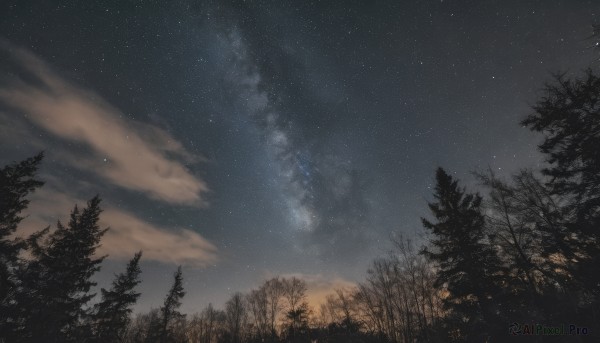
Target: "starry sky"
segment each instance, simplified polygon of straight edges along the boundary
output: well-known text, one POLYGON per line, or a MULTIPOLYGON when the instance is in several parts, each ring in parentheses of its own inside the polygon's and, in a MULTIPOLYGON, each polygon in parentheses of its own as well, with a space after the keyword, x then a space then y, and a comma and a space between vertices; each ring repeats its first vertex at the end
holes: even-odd
POLYGON ((315 300, 333 287, 350 286, 364 279, 369 263, 389 250, 388 238, 393 232, 422 239, 421 216, 426 216, 435 168, 442 165, 472 189, 477 186, 470 171, 491 168, 502 176, 523 167, 536 168, 542 160, 535 147, 540 138, 519 125, 553 72, 577 73, 595 62, 589 37, 600 12, 599 2, 578 0, 512 1, 449 0, 439 1, 124 1, 3 1, 0 7, 0 163, 21 160, 45 149, 46 157, 39 175, 47 184, 35 194, 20 233, 24 235, 66 218, 74 203, 82 204, 97 193, 103 198, 103 225, 111 227, 99 251, 109 255, 96 279, 103 288, 137 250, 144 250, 142 295, 136 309, 142 311, 161 305, 177 265, 184 265, 184 312, 196 312, 210 302, 220 307, 234 291, 248 291, 273 275, 304 277, 315 300))

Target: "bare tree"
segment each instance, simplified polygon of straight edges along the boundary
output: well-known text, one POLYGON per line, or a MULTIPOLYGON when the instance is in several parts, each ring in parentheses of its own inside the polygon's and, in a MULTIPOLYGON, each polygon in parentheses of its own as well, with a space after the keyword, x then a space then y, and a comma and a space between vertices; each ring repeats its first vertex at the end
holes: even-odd
POLYGON ((385 335, 384 324, 384 311, 381 297, 379 297, 376 291, 367 284, 360 284, 354 296, 355 301, 358 309, 357 314, 358 312, 359 319, 365 329, 369 332, 381 336, 385 335))
POLYGON ((268 313, 269 307, 267 293, 265 288, 262 287, 257 290, 252 290, 246 297, 254 330, 253 334, 260 340, 266 339, 269 335, 269 322, 268 313))
POLYGON ((287 327, 289 336, 295 337, 298 333, 300 331, 308 327, 308 320, 309 310, 306 295, 307 287, 305 281, 294 277, 291 279, 284 279, 282 280, 284 292, 283 295, 285 300, 286 310, 286 316, 288 320, 287 327))
POLYGON ((435 277, 435 267, 423 257, 410 239, 399 236, 391 238, 394 248, 388 257, 376 259, 369 270, 366 282, 359 285, 358 289, 354 290, 352 298, 348 297, 344 292, 338 290, 337 297, 328 299, 325 307, 338 306, 334 315, 349 319, 360 324, 363 330, 377 335, 381 338, 393 342, 413 342, 417 340, 430 340, 432 336, 432 329, 437 323, 439 317, 443 315, 440 292, 434 285, 435 277))
POLYGON ((333 294, 327 295, 325 299, 325 303, 321 304, 321 317, 323 322, 333 324, 348 333, 358 332, 360 325, 357 301, 355 297, 357 290, 355 289, 335 289, 333 294))
POLYGON ((245 300, 243 294, 237 292, 227 302, 225 307, 227 333, 229 334, 232 343, 238 343, 243 342, 245 335, 245 329, 247 322, 247 310, 245 300))
POLYGON ((273 341, 276 338, 277 334, 276 326, 279 315, 281 313, 282 307, 281 300, 284 293, 284 289, 282 281, 277 277, 271 279, 266 281, 263 286, 267 299, 268 304, 267 313, 270 334, 273 341))
POLYGON ((216 310, 210 303, 200 314, 196 313, 188 323, 186 333, 187 341, 191 343, 216 343, 220 337, 221 334, 224 329, 225 317, 224 311, 216 310))

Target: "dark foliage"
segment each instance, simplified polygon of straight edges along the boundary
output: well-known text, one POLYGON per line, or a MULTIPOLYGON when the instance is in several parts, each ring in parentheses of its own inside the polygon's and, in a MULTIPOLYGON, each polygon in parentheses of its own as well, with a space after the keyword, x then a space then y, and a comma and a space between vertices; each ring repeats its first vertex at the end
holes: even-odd
POLYGON ((29 201, 26 197, 45 183, 34 178, 44 154, 42 153, 18 163, 11 164, 0 169, 0 258, 3 261, 14 261, 19 250, 23 247, 21 241, 11 239, 23 217, 19 214, 28 207, 29 201))
POLYGON ((178 268, 174 275, 174 282, 166 297, 163 305, 160 309, 160 317, 150 325, 147 342, 158 342, 162 343, 173 342, 181 342, 182 338, 177 336, 174 327, 178 324, 180 320, 184 319, 185 315, 181 314, 178 310, 181 305, 181 300, 185 294, 183 287, 183 280, 181 267, 178 268))
POLYGON ((19 224, 22 220, 21 212, 27 208, 29 201, 26 197, 32 192, 43 185, 43 182, 35 178, 36 173, 43 158, 43 152, 35 156, 18 163, 13 163, 0 169, 0 314, 5 315, 5 320, 0 320, 0 341, 11 339, 11 333, 16 330, 16 314, 19 306, 15 300, 15 291, 18 281, 15 275, 15 270, 18 265, 18 253, 25 247, 25 243, 22 239, 13 237, 19 224))
POLYGON ((100 264, 105 257, 95 257, 95 252, 102 236, 108 229, 101 229, 98 224, 100 209, 100 199, 97 195, 89 201, 86 208, 81 211, 75 206, 67 226, 58 221, 56 230, 50 233, 48 229, 30 239, 30 249, 33 259, 26 261, 20 275, 22 282, 17 300, 23 305, 23 324, 20 330, 20 340, 27 342, 78 342, 87 338, 90 334, 87 323, 90 313, 84 306, 96 295, 89 292, 96 283, 91 280, 92 275, 100 269, 100 264))
POLYGON ((424 255, 439 266, 436 283, 437 288, 443 287, 448 293, 444 300, 444 306, 450 312, 447 321, 448 325, 459 329, 454 338, 469 341, 481 341, 493 331, 490 324, 494 322, 492 315, 494 311, 493 298, 498 294, 494 273, 499 269, 499 263, 494 252, 485 241, 484 226, 485 222, 481 207, 482 199, 478 194, 469 194, 459 187, 457 182, 440 167, 436 173, 435 202, 428 204, 436 222, 422 218, 423 226, 431 232, 431 246, 423 250, 424 255))
POLYGON ((98 342, 121 342, 123 339, 130 320, 130 316, 132 311, 131 306, 135 304, 140 295, 134 288, 141 282, 139 276, 141 272, 139 263, 142 253, 138 252, 128 264, 125 272, 116 276, 113 282, 110 290, 101 289, 102 297, 102 301, 94 307, 93 323, 94 335, 94 340, 98 342))
MULTIPOLYGON (((564 197, 570 197, 574 219, 587 223, 598 218, 600 205, 600 136, 600 78, 589 69, 582 79, 566 79, 560 75, 556 77, 556 82, 547 85, 545 91, 546 95, 534 105, 534 112, 527 117, 522 123, 534 131, 544 133, 544 140, 539 146, 540 151, 547 156, 548 167, 542 172, 550 177, 549 183, 554 194, 559 194, 564 197)), ((580 230, 592 230, 594 234, 598 235, 597 228, 592 229, 589 225, 584 225, 580 230)))
POLYGON ((552 240, 547 244, 548 255, 561 257, 564 261, 564 267, 568 272, 571 281, 565 291, 576 295, 572 298, 580 305, 574 312, 582 313, 596 323, 600 321, 600 157, 600 79, 592 70, 588 70, 582 78, 567 79, 563 76, 557 76, 555 82, 547 85, 543 96, 534 107, 534 111, 522 123, 534 131, 541 132, 544 136, 544 140, 539 146, 540 151, 547 157, 548 166, 542 172, 548 176, 547 186, 552 194, 561 200, 561 213, 562 225, 555 227, 543 227, 543 231, 551 233, 552 240))

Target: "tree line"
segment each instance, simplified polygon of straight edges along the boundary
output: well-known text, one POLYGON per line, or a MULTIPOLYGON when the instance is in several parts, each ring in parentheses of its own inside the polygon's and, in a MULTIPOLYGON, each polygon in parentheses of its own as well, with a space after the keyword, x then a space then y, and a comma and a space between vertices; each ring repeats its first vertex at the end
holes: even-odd
MULTIPOLYGON (((123 272, 116 275, 110 287, 95 295, 92 276, 99 271, 105 256, 97 256, 96 251, 107 228, 99 227, 100 197, 93 197, 84 208, 74 207, 67 223, 58 222, 54 228, 47 227, 25 238, 19 236, 17 230, 29 203, 28 196, 44 184, 36 176, 44 153, 4 166, 0 171, 0 342, 196 342, 200 343, 291 342, 505 342, 513 340, 512 334, 524 334, 529 323, 553 327, 562 325, 575 326, 580 335, 568 337, 576 341, 598 341, 600 318, 600 77, 589 69, 583 76, 571 78, 559 76, 545 87, 544 94, 521 124, 543 136, 539 149, 547 161, 542 170, 520 170, 507 179, 500 178, 491 171, 474 173, 481 184, 477 192, 467 191, 452 174, 439 167, 432 201, 428 205, 431 215, 421 220, 428 239, 422 246, 403 236, 390 237, 394 247, 389 255, 373 261, 363 282, 353 289, 337 289, 316 309, 308 306, 306 281, 295 278, 272 278, 246 294, 234 293, 221 310, 210 305, 196 314, 186 315, 178 311, 185 294, 181 267, 174 273, 173 284, 160 308, 134 316, 131 309, 141 295, 135 288, 140 282, 142 252, 135 253, 123 272)), ((529 336, 533 342, 565 341, 565 336, 529 336)))

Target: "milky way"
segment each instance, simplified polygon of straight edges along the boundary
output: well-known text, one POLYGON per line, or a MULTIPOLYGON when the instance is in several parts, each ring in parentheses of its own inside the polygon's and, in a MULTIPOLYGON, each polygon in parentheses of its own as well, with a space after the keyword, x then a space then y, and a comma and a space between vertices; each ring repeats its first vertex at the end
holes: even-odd
POLYGON ((160 304, 176 265, 183 264, 187 291, 184 310, 192 313, 208 302, 220 304, 234 291, 246 291, 272 275, 296 275, 311 281, 319 289, 363 280, 369 261, 389 250, 388 236, 397 231, 422 240, 420 217, 426 215, 435 167, 443 166, 470 187, 475 187, 472 170, 491 168, 503 176, 522 167, 536 167, 541 159, 535 148, 539 138, 518 125, 552 72, 578 73, 595 59, 587 40, 600 6, 595 1, 404 1, 335 3, 214 1, 69 3, 7 1, 0 5, 0 156, 2 164, 47 151, 41 174, 48 185, 33 200, 25 232, 66 217, 70 207, 99 193, 103 199, 105 224, 112 226, 104 248, 110 255, 98 280, 103 287, 137 249, 146 249, 139 310, 160 304))

